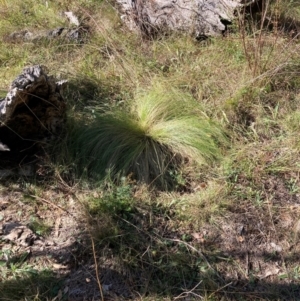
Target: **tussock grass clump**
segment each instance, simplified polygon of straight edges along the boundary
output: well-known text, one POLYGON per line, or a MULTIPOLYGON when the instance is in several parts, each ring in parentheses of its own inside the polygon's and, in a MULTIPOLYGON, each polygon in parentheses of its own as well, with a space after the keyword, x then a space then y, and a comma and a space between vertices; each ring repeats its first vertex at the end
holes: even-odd
POLYGON ((189 95, 174 89, 166 89, 162 86, 152 88, 148 93, 139 92, 133 100, 128 102, 125 107, 117 106, 111 110, 96 114, 94 121, 79 132, 76 141, 77 152, 82 166, 88 170, 91 174, 104 176, 109 172, 113 177, 132 173, 134 178, 147 183, 158 182, 166 184, 169 171, 180 166, 185 158, 200 164, 217 158, 221 155, 218 143, 225 140, 222 130, 206 116, 202 113, 197 102, 189 95))

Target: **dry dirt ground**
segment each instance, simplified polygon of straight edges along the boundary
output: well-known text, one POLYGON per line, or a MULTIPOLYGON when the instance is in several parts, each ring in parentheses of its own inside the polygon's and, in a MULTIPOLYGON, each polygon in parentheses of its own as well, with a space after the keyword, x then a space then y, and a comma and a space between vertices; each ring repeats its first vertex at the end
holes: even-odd
MULTIPOLYGON (((131 231, 139 232, 145 239, 141 243, 147 254, 154 236, 169 240, 171 253, 180 245, 186 248, 187 252, 204 263, 197 275, 197 280, 204 282, 207 290, 216 300, 300 300, 300 266, 299 262, 300 196, 293 185, 294 190, 284 184, 284 178, 269 177, 261 183, 264 192, 251 202, 243 197, 248 184, 242 179, 232 188, 238 196, 236 203, 231 205, 222 216, 217 217, 214 221, 195 230, 192 225, 187 229, 174 229, 174 224, 157 216, 154 221, 156 228, 150 236, 150 228, 146 228, 136 212, 136 222, 131 231), (187 240, 182 240, 183 232, 191 238, 187 240)), ((36 292, 42 300, 101 300, 99 288, 96 277, 94 255, 91 245, 91 240, 84 206, 72 192, 59 188, 50 188, 37 194, 32 185, 15 178, 14 182, 6 180, 1 184, 0 199, 0 235, 1 258, 0 291, 5 292, 17 279, 22 286, 22 273, 27 271, 51 271, 59 283, 49 292, 36 292)), ((120 262, 120 257, 115 256, 114 246, 109 244, 100 244, 96 244, 96 256, 102 289, 106 300, 138 299, 138 295, 150 296, 152 277, 156 277, 156 269, 131 269, 120 262)), ((182 281, 182 292, 170 297, 165 296, 163 300, 200 300, 204 289, 191 290, 197 281, 187 284, 182 281)), ((145 220, 149 217, 143 213, 145 220)), ((180 252, 178 256, 186 256, 180 252)))
MULTIPOLYGON (((64 279, 52 289, 52 292, 37 292, 36 295, 43 300, 100 300, 100 293, 95 274, 95 263, 91 246, 91 237, 88 231, 86 218, 83 213, 85 210, 83 205, 76 199, 75 195, 64 189, 50 189, 41 193, 41 196, 35 196, 35 190, 28 184, 19 179, 21 183, 12 184, 10 180, 1 185, 0 200, 0 260, 3 270, 0 276, 0 300, 7 300, 1 298, 1 291, 5 292, 14 289, 15 283, 22 285, 22 272, 39 272, 47 270, 53 272, 57 279, 64 279)), ((101 266, 99 266, 99 273, 105 300, 117 300, 130 296, 130 289, 127 284, 126 275, 121 275, 117 263, 107 251, 101 261, 101 266)), ((28 296, 33 298, 34 293, 27 290, 28 295, 24 294, 23 298, 28 296)), ((46 282, 54 280, 50 276, 48 280, 39 279, 46 282)), ((34 283, 30 282, 31 289, 35 288, 34 283)), ((10 300, 21 300, 18 294, 18 299, 8 299, 10 300)))

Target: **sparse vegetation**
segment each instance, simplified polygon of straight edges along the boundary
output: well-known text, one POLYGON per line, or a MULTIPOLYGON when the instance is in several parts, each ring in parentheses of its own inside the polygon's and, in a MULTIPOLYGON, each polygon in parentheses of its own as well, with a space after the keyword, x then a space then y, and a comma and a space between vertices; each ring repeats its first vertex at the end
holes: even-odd
POLYGON ((57 1, 22 1, 0 0, 0 96, 4 96, 10 83, 24 66, 43 63, 57 79, 68 79, 69 83, 64 93, 68 108, 68 116, 64 134, 45 150, 45 156, 39 161, 36 177, 2 178, 0 188, 0 224, 19 222, 28 227, 41 241, 30 246, 20 246, 5 239, 4 230, 0 239, 0 300, 101 300, 95 274, 97 269, 104 292, 104 300, 214 300, 299 300, 299 171, 300 86, 299 77, 300 58, 298 33, 300 4, 296 1, 269 0, 252 10, 241 10, 238 19, 230 25, 226 36, 197 42, 183 33, 172 33, 148 40, 130 32, 123 25, 112 1, 63 0, 57 1), (71 25, 61 14, 67 10, 73 12, 87 27, 85 43, 65 40, 10 41, 10 33, 26 29, 33 32, 71 25))

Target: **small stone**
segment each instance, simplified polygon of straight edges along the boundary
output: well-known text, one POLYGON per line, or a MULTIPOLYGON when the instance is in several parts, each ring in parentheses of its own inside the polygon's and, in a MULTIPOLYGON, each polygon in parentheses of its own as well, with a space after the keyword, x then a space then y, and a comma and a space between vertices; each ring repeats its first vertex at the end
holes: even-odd
POLYGON ((278 245, 273 242, 271 242, 270 245, 275 251, 280 252, 282 251, 282 247, 278 245))

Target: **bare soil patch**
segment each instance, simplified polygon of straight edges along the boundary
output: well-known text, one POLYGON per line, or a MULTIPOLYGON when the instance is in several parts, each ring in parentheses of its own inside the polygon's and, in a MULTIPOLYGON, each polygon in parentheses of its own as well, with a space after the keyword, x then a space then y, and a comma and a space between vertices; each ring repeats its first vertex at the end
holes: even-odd
MULTIPOLYGON (((12 270, 12 262, 21 269, 27 267, 40 272, 46 270, 52 271, 57 279, 62 280, 56 290, 44 292, 45 296, 62 300, 102 300, 96 277, 94 256, 91 245, 90 231, 94 231, 98 269, 105 300, 135 300, 140 295, 146 296, 155 290, 154 284, 160 283, 163 288, 165 279, 172 270, 174 274, 170 276, 178 286, 172 289, 167 287, 170 283, 165 283, 165 298, 175 298, 179 296, 187 296, 182 300, 196 300, 206 289, 218 300, 296 300, 300 297, 299 280, 299 218, 300 202, 299 195, 290 191, 282 178, 271 176, 260 183, 265 190, 259 199, 238 199, 226 212, 212 223, 206 224, 197 229, 193 226, 182 228, 171 219, 172 209, 156 208, 156 215, 149 224, 149 212, 141 207, 135 208, 127 217, 120 213, 115 222, 120 229, 119 238, 105 237, 97 238, 99 223, 93 228, 84 213, 85 208, 74 195, 55 189, 47 189, 35 197, 31 188, 21 188, 22 185, 15 184, 13 189, 2 186, 0 199, 1 233, 1 263, 5 267, 1 280, 0 287, 16 278, 12 270), (203 283, 188 293, 199 281, 203 283), (6 279, 2 278, 5 273, 6 279)), ((106 228, 107 224, 100 222, 100 227, 106 228)), ((234 189, 241 190, 238 184, 234 189)))

